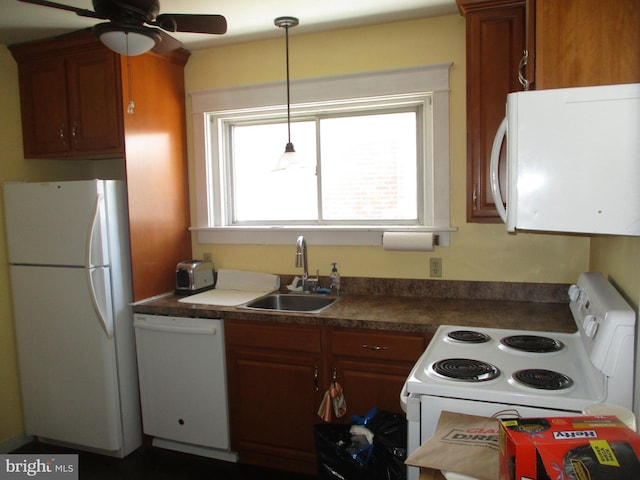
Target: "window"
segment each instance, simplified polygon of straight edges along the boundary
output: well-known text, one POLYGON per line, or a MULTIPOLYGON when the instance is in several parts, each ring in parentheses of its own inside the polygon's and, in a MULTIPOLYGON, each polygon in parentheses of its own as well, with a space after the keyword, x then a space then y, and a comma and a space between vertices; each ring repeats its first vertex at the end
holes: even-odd
POLYGON ((442 246, 448 244, 449 223, 448 94, 448 65, 426 67, 292 82, 291 139, 296 148, 295 161, 284 165, 279 159, 287 140, 286 104, 281 103, 285 85, 280 83, 192 93, 196 166, 198 233, 203 243, 290 243, 291 231, 318 238, 314 243, 337 244, 380 244, 381 232, 392 230, 433 231, 440 233, 442 246))

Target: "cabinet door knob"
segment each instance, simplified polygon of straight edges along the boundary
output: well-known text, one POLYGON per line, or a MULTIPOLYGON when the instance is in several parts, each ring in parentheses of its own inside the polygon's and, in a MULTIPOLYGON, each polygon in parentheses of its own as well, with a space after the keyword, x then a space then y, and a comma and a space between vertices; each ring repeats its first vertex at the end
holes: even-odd
POLYGON ((71 134, 74 144, 78 144, 79 128, 80 126, 78 121, 74 121, 72 126, 72 130, 71 134))
POLYGON ((65 124, 63 121, 60 125, 59 133, 59 137, 61 141, 62 144, 66 144, 65 133, 65 124))

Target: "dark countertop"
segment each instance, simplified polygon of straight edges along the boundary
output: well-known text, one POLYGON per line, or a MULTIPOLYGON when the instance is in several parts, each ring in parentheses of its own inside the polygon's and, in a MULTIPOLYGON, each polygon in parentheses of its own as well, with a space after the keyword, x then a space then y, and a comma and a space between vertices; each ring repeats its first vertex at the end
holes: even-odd
MULTIPOLYGON (((473 286, 473 298, 463 298, 470 296, 456 294, 454 298, 436 298, 448 295, 442 294, 435 297, 418 295, 397 295, 395 289, 389 289, 395 294, 343 294, 338 301, 318 314, 306 313, 274 312, 241 308, 182 303, 178 301, 182 297, 170 295, 135 304, 133 308, 134 312, 159 315, 274 322, 283 323, 398 331, 417 333, 432 333, 441 325, 453 325, 556 332, 574 332, 576 328, 567 303, 555 300, 562 296, 555 291, 551 301, 528 301, 520 299, 520 294, 514 295, 519 299, 499 298, 488 294, 489 299, 481 299, 483 284, 479 290, 477 282, 473 286)), ((537 284, 517 284, 524 286, 526 293, 534 290, 533 297, 537 298, 535 292, 537 284)), ((460 286, 461 282, 447 282, 460 290, 471 290, 460 286)), ((565 285, 557 285, 553 289, 566 292, 565 285)), ((495 284, 487 283, 488 292, 495 290, 495 284)), ((539 284, 545 292, 549 290, 549 284, 539 284)), ((512 290, 522 292, 517 286, 510 286, 512 290)), ((421 285, 430 281, 420 281, 421 285)))

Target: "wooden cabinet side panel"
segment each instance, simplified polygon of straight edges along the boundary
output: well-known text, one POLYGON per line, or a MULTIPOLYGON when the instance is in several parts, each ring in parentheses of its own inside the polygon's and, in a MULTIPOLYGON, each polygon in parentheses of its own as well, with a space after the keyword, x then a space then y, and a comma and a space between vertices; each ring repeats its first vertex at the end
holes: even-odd
POLYGON ((601 0, 536 0, 536 84, 538 89, 542 89, 640 82, 640 3, 636 0, 617 0, 613 2, 605 2, 601 0))
POLYGON ((130 97, 135 102, 134 114, 124 113, 126 170, 128 193, 134 300, 139 300, 171 291, 175 288, 175 265, 180 261, 191 258, 191 236, 188 228, 190 224, 186 148, 185 105, 185 94, 183 66, 156 55, 148 54, 129 58, 131 84, 128 83, 127 62, 126 57, 121 58, 123 103, 122 108, 126 113, 130 97))

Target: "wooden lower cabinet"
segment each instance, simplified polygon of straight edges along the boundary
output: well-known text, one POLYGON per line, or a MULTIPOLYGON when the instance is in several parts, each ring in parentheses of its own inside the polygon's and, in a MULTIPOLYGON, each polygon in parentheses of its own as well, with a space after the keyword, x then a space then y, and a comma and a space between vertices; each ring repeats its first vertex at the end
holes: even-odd
POLYGON ((314 451, 313 425, 316 420, 316 411, 321 399, 320 387, 315 388, 321 365, 321 332, 319 327, 295 326, 229 321, 225 323, 229 411, 232 449, 238 452, 241 462, 312 474, 316 471, 314 451))
POLYGON ((311 474, 316 474, 315 445, 312 426, 323 421, 316 415, 324 393, 332 383, 334 373, 344 389, 347 405, 347 415, 338 422, 348 422, 351 415, 362 415, 375 406, 400 413, 399 396, 401 388, 412 366, 426 347, 429 338, 425 335, 388 332, 372 332, 358 329, 343 329, 315 326, 266 323, 251 321, 232 320, 225 322, 230 423, 232 449, 238 452, 241 462, 311 474))
POLYGON ((348 409, 348 416, 353 415, 361 416, 374 407, 395 412, 402 413, 399 400, 402 387, 411 369, 428 344, 429 338, 424 335, 389 332, 376 332, 354 329, 333 329, 330 335, 330 365, 332 369, 331 376, 335 368, 337 381, 341 384, 344 390, 348 409))

